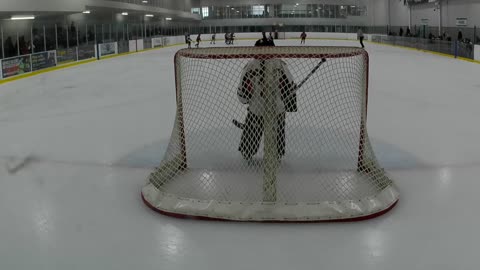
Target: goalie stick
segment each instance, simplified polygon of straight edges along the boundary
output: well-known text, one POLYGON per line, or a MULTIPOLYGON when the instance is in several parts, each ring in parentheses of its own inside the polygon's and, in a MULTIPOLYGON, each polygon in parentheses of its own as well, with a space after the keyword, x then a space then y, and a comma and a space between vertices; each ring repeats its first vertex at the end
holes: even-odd
POLYGON ((14 174, 25 167, 26 166, 35 159, 34 158, 31 154, 20 157, 10 157, 6 160, 5 165, 6 169, 9 174, 14 174))
MULTIPOLYGON (((320 63, 317 64, 310 72, 294 89, 294 91, 295 91, 302 87, 310 78, 321 66, 322 64, 326 62, 326 58, 322 58, 320 63)), ((232 121, 235 126, 241 129, 244 129, 245 124, 238 121, 239 120, 233 119, 232 121)))
POLYGON ((326 59, 324 58, 322 58, 321 62, 315 66, 309 74, 295 87, 295 91, 302 87, 304 83, 306 83, 311 76, 319 69, 322 64, 326 62, 326 59))

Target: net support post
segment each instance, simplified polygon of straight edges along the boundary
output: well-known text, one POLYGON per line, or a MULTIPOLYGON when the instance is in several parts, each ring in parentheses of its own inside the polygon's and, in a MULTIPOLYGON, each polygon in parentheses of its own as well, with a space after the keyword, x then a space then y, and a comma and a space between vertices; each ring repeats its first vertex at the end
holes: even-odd
POLYGON ((277 148, 277 120, 276 91, 279 90, 275 88, 272 60, 267 60, 262 63, 264 71, 264 78, 263 87, 265 103, 264 114, 263 119, 264 123, 264 175, 263 177, 264 181, 263 185, 264 201, 269 202, 276 202, 276 178, 279 159, 277 148))

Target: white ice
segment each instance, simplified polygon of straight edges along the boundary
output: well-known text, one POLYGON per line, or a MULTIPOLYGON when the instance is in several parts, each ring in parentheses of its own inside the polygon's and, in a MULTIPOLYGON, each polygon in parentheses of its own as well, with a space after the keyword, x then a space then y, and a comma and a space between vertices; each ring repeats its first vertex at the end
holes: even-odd
MULTIPOLYGON (((400 203, 392 211, 376 219, 355 223, 299 224, 263 224, 212 222, 174 219, 154 213, 141 202, 140 191, 149 172, 161 159, 168 143, 174 118, 175 103, 173 55, 181 46, 168 48, 91 63, 0 85, 0 269, 80 269, 194 269, 198 270, 295 269, 433 269, 477 269, 480 241, 480 180, 480 128, 476 118, 480 113, 480 65, 421 52, 367 43, 367 50, 370 54, 370 76, 368 128, 379 161, 391 174, 401 193, 400 203), (15 173, 8 172, 5 164, 12 159, 24 159, 27 155, 33 158, 15 173)), ((309 40, 307 45, 359 45, 355 42, 309 40)), ((278 45, 297 45, 298 41, 278 41, 278 45)), ((252 41, 240 41, 240 45, 251 45, 252 41)))

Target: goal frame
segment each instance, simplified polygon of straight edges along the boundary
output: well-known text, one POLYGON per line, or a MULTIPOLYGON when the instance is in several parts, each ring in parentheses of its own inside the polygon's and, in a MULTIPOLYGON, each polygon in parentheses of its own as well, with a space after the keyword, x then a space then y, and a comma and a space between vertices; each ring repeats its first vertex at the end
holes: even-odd
MULTIPOLYGON (((360 120, 357 167, 357 171, 368 174, 372 169, 368 167, 365 154, 367 137, 366 133, 369 87, 369 57, 367 52, 363 50, 350 53, 291 53, 287 54, 269 53, 265 54, 263 48, 253 48, 253 50, 257 50, 261 55, 262 60, 276 59, 280 58, 284 59, 289 58, 304 58, 329 59, 362 56, 364 63, 364 84, 362 87, 366 93, 362 97, 362 110, 360 120)), ((181 148, 179 156, 174 157, 172 163, 177 161, 177 170, 182 171, 188 169, 187 151, 184 120, 184 110, 182 95, 181 66, 179 61, 180 57, 189 58, 213 60, 218 59, 252 59, 252 53, 244 54, 219 53, 203 54, 199 54, 194 51, 199 49, 181 49, 175 55, 174 60, 174 64, 177 112, 176 119, 178 122, 178 132, 181 148)), ((365 215, 353 217, 339 218, 335 218, 324 220, 292 220, 288 219, 284 220, 252 220, 258 222, 342 222, 359 221, 377 217, 391 210, 398 203, 398 195, 397 198, 387 207, 380 211, 365 215)), ((231 219, 206 216, 185 214, 167 211, 158 208, 153 205, 147 200, 142 191, 142 200, 151 209, 164 215, 180 218, 187 218, 213 220, 233 220, 231 219)), ((388 190, 383 196, 390 196, 397 191, 388 190)), ((240 49, 245 48, 252 50, 252 47, 239 47, 240 49)), ((234 220, 237 221, 252 221, 250 220, 234 220)))

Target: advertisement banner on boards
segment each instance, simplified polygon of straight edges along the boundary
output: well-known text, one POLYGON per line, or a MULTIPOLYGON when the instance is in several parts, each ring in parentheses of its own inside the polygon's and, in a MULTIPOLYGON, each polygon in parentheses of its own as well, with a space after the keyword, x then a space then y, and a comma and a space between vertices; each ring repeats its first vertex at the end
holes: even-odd
POLYGON ((163 37, 162 40, 163 38, 162 44, 163 42, 163 46, 166 46, 171 44, 170 39, 167 37, 163 37))
POLYGON ((95 46, 93 45, 87 45, 83 46, 80 46, 78 49, 78 58, 79 60, 83 60, 88 59, 95 58, 95 46))
POLYGON ((117 50, 115 41, 111 43, 104 43, 99 45, 100 49, 100 55, 103 56, 109 55, 116 54, 117 50))
POLYGON ((163 45, 163 38, 152 38, 152 48, 162 47, 163 45))
POLYGON ((474 45, 474 60, 479 61, 480 61, 480 45, 474 45))
POLYGON ((137 44, 136 40, 129 40, 129 52, 133 52, 137 51, 137 44))
POLYGON ((31 55, 31 61, 32 71, 34 71, 47 68, 56 66, 56 51, 46 51, 48 52, 35 53, 31 55))
POLYGON ((57 64, 68 62, 72 62, 77 60, 76 48, 70 48, 66 49, 58 49, 57 52, 57 64))
POLYGON ((30 55, 24 55, 26 56, 21 56, 12 58, 4 59, 1 61, 2 69, 2 78, 6 78, 26 73, 31 72, 31 62, 30 55))
POLYGON ((468 19, 466 18, 456 18, 456 26, 467 26, 468 19))
POLYGON ((144 50, 144 40, 142 39, 138 39, 137 42, 137 51, 141 51, 144 50))

